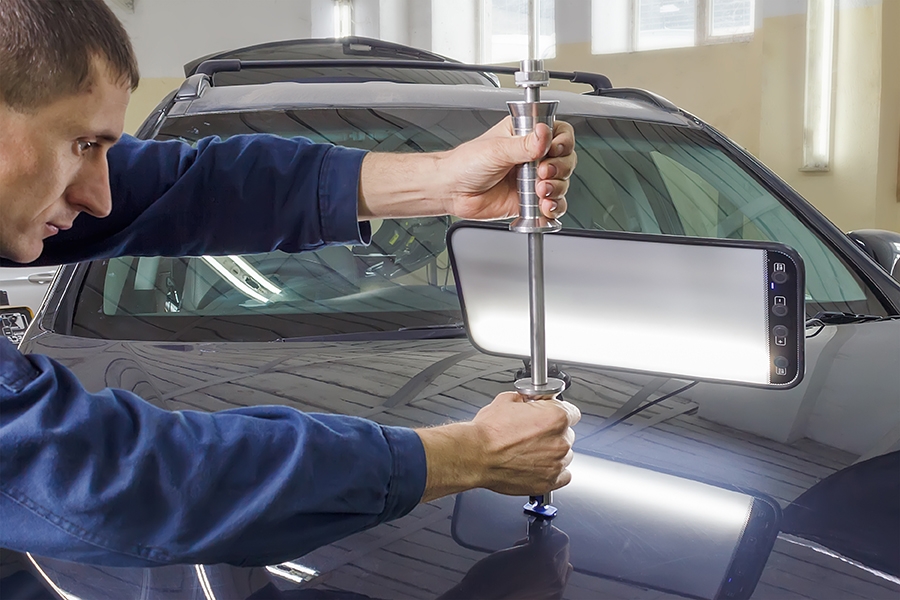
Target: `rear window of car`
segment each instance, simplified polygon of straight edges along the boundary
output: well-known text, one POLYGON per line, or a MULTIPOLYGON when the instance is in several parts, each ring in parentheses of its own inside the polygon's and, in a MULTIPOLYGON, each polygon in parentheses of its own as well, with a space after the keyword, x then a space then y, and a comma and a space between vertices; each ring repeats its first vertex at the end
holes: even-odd
MULTIPOLYGON (((365 247, 336 246, 294 256, 280 252, 232 257, 129 257, 93 262, 80 292, 73 323, 73 334, 104 338, 197 341, 248 341, 390 332, 455 325, 461 318, 445 244, 450 218, 375 221, 372 245, 365 247)), ((684 236, 779 241, 796 249, 804 259, 807 275, 806 305, 809 317, 822 310, 885 315, 886 311, 856 274, 777 197, 700 130, 670 125, 565 115, 576 131, 578 163, 567 198, 570 208, 562 220, 564 227, 667 234, 684 236)), ((505 115, 495 111, 399 108, 395 109, 311 109, 183 117, 167 120, 157 137, 193 143, 204 137, 262 132, 377 151, 420 152, 446 150, 482 133, 505 115)))

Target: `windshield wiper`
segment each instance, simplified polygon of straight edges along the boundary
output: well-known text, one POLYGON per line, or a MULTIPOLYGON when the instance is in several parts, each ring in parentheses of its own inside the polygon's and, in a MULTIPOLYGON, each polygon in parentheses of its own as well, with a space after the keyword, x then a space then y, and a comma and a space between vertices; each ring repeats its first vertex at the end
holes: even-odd
POLYGON ((814 326, 819 324, 836 325, 891 320, 900 318, 900 315, 892 315, 886 316, 859 314, 835 311, 821 311, 805 322, 807 327, 814 326))
POLYGON ((463 338, 467 336, 464 323, 450 323, 448 324, 441 324, 407 327, 400 328, 396 330, 355 332, 335 334, 282 338, 275 341, 279 342, 352 341, 366 341, 391 339, 396 340, 421 339, 442 339, 463 338))
POLYGON ((440 330, 450 332, 461 333, 465 336, 465 325, 461 322, 454 322, 456 323, 440 324, 435 324, 422 326, 406 327, 399 328, 397 331, 436 331, 440 330))

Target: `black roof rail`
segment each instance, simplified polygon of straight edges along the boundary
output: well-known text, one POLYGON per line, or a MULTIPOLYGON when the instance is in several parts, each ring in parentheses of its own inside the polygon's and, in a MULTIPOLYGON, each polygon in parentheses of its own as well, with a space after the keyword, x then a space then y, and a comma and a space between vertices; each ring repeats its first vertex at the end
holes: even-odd
MULTIPOLYGON (((379 68, 436 70, 513 75, 518 71, 518 67, 513 67, 424 60, 368 59, 303 59, 247 60, 232 58, 206 59, 192 70, 192 77, 205 76, 211 84, 214 74, 224 72, 239 72, 245 69, 378 67, 379 68)), ((570 82, 590 85, 592 89, 587 94, 592 95, 642 101, 668 112, 679 112, 679 108, 669 100, 652 92, 636 88, 615 88, 608 77, 602 74, 577 71, 569 72, 552 70, 548 72, 550 79, 566 80, 570 82)), ((203 91, 198 89, 197 97, 203 91)))
POLYGON ((592 89, 591 94, 598 94, 603 90, 614 89, 610 79, 606 76, 601 74, 576 71, 572 73, 573 77, 569 79, 572 83, 582 83, 591 85, 592 89))
POLYGON ((650 103, 657 107, 670 112, 680 112, 680 109, 673 103, 667 99, 652 92, 637 88, 611 88, 599 92, 596 94, 606 97, 612 97, 624 99, 642 101, 650 103))
MULTIPOLYGON (((238 59, 243 61, 260 60, 342 60, 357 59, 351 70, 360 66, 358 63, 368 59, 382 59, 386 61, 413 61, 458 63, 459 61, 431 52, 408 46, 371 38, 356 36, 343 38, 322 38, 285 40, 254 45, 212 54, 192 60, 184 66, 186 78, 195 74, 199 65, 208 60, 223 59, 238 59)), ((482 83, 495 87, 501 87, 495 75, 483 71, 471 72, 458 72, 462 79, 455 83, 476 83, 479 78, 482 83), (473 81, 465 81, 468 77, 473 81)), ((373 77, 369 75, 352 76, 347 80, 355 79, 361 81, 382 79, 390 82, 390 77, 373 77)), ((302 81, 312 81, 320 77, 304 77, 302 81)), ((426 81, 397 81, 405 83, 422 83, 426 81)), ((230 84, 234 85, 237 81, 231 80, 230 84)))
MULTIPOLYGON (((252 60, 230 59, 210 59, 199 64, 194 70, 194 74, 204 74, 210 77, 220 72, 233 72, 248 69, 296 68, 300 67, 313 68, 379 67, 384 68, 459 71, 514 75, 519 69, 515 67, 508 67, 492 65, 481 65, 445 62, 413 60, 359 59, 334 59, 318 60, 314 59, 292 60, 252 60)), ((550 78, 591 85, 594 95, 604 95, 607 90, 614 89, 608 77, 600 74, 578 72, 548 71, 550 78)))
POLYGON ((351 36, 343 38, 320 38, 294 39, 263 43, 208 55, 193 60, 184 65, 186 78, 195 73, 199 64, 208 60, 229 58, 250 59, 255 55, 270 54, 269 58, 292 59, 300 59, 305 52, 312 59, 311 53, 317 54, 319 58, 340 58, 336 55, 328 56, 328 52, 335 53, 339 47, 342 55, 376 58, 382 58, 400 60, 441 61, 458 62, 447 57, 421 49, 374 38, 358 36, 351 36), (291 58, 290 54, 301 54, 291 58))

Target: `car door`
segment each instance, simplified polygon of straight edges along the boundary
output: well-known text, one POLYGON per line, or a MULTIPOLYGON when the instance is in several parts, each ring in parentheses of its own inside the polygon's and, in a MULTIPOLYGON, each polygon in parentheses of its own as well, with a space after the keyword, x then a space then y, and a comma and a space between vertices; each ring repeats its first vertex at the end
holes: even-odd
POLYGON ((51 281, 57 272, 57 267, 34 267, 12 268, 2 267, 0 271, 0 291, 6 292, 8 302, 5 303, 11 306, 28 306, 34 314, 41 304, 51 281))

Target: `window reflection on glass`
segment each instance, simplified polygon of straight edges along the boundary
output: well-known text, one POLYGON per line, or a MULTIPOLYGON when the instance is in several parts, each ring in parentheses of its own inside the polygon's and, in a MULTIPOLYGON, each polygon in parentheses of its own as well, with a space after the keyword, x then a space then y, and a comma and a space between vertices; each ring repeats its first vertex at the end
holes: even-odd
MULTIPOLYGON (((482 0, 482 10, 483 36, 480 60, 486 63, 498 63, 517 62, 527 57, 528 51, 527 22, 527 3, 520 0, 482 0)), ((555 0, 537 0, 539 11, 539 58, 552 58, 556 56, 555 15, 555 0)))
POLYGON ((754 0, 712 0, 709 15, 709 36, 726 36, 752 33, 754 28, 754 0))

